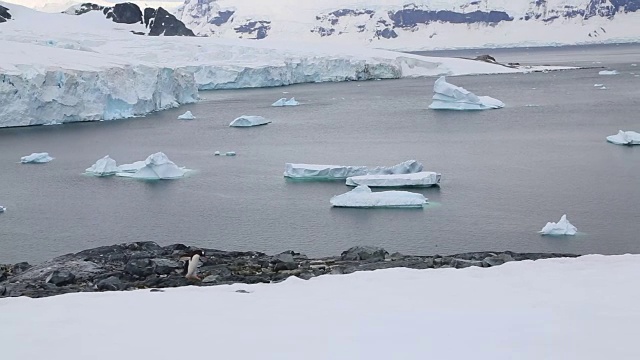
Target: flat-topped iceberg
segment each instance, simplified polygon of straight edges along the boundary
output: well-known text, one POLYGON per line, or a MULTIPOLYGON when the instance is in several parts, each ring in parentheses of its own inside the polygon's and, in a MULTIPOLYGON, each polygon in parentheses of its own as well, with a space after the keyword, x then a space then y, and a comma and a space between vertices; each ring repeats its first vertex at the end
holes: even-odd
POLYGON ((618 71, 616 70, 603 70, 598 72, 599 75, 617 75, 618 73, 618 71))
POLYGON ((349 177, 346 180, 346 185, 353 186, 365 185, 369 187, 429 187, 440 183, 441 175, 440 173, 432 172, 416 172, 418 173, 400 174, 383 174, 365 175, 349 177))
POLYGON ((25 156, 21 157, 21 163, 46 163, 52 161, 54 158, 50 156, 47 152, 42 152, 44 153, 33 153, 30 155, 25 156))
POLYGON ((284 175, 286 177, 298 179, 323 180, 344 180, 350 177, 363 175, 386 174, 399 174, 416 173, 422 171, 423 165, 415 160, 408 160, 404 162, 390 167, 378 166, 380 167, 370 168, 366 166, 321 165, 313 164, 304 164, 286 163, 284 175))
POLYGON ((538 232, 542 235, 575 235, 578 229, 570 223, 567 219, 565 213, 557 223, 553 222, 548 222, 542 229, 542 230, 538 232))
POLYGON ((244 115, 235 119, 230 123, 229 127, 250 127, 254 126, 265 125, 272 122, 268 120, 261 116, 252 116, 244 115))
POLYGON ((633 131, 627 131, 619 130, 619 134, 608 136, 606 137, 607 141, 611 142, 611 143, 619 145, 640 145, 640 133, 633 131))
POLYGON ((119 170, 115 160, 111 158, 108 155, 98 160, 95 164, 85 170, 89 174, 96 176, 107 176, 116 174, 119 170))
POLYGON ((287 100, 286 98, 282 98, 273 103, 271 106, 276 107, 294 106, 298 106, 299 104, 300 103, 294 99, 296 98, 292 97, 291 99, 287 100))
POLYGON ((117 176, 148 180, 173 179, 183 177, 185 173, 190 171, 182 167, 179 167, 174 163, 162 152, 158 152, 151 155, 144 161, 144 166, 133 172, 127 172, 123 171, 116 173, 117 176))
POLYGON ((186 111, 185 113, 179 116, 178 115, 178 119, 183 120, 192 120, 197 118, 189 111, 186 111))
POLYGON ((332 197, 330 200, 331 205, 335 207, 373 208, 374 207, 397 208, 421 208, 429 201, 421 194, 404 191, 394 191, 372 192, 368 186, 361 185, 346 193, 332 197))
POLYGON ((439 110, 480 110, 501 108, 505 106, 504 102, 488 96, 478 96, 467 90, 461 87, 456 86, 446 82, 445 76, 442 76, 434 82, 434 90, 433 101, 429 108, 439 110))

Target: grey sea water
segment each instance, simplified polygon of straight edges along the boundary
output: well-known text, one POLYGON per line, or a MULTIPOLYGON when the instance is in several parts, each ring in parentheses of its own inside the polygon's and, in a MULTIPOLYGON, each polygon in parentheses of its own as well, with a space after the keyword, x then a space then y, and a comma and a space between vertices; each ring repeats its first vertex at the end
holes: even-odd
POLYGON ((37 261, 95 246, 150 239, 164 245, 178 242, 228 250, 256 250, 271 253, 292 249, 313 256, 334 255, 354 245, 375 245, 406 253, 425 254, 494 250, 615 254, 640 251, 640 149, 607 144, 605 137, 620 130, 640 130, 640 68, 631 65, 640 61, 640 45, 446 52, 435 55, 468 56, 477 53, 495 53, 497 60, 604 67, 619 70, 619 76, 599 76, 599 68, 543 73, 449 77, 449 81, 481 95, 493 96, 508 104, 505 109, 477 112, 441 112, 428 110, 434 78, 296 85, 278 88, 202 92, 202 102, 136 119, 23 128, 0 129, 0 203, 9 209, 0 216, 0 262, 37 261), (426 170, 442 172, 442 187, 419 190, 432 202, 426 209, 331 209, 328 199, 351 189, 340 182, 294 182, 282 178, 285 162, 357 165, 391 165, 410 159, 422 161, 426 170), (157 151, 164 151, 176 164, 197 170, 188 178, 171 181, 147 182, 121 178, 97 178, 81 175, 85 169, 107 153, 120 164, 140 160, 157 151), (569 238, 540 237, 537 233, 548 221, 557 221, 564 212, 581 233, 569 238), (249 129, 228 128, 229 122, 239 115, 261 115, 273 120, 273 124, 249 129), (19 157, 45 150, 57 159, 45 165, 18 165, 19 157), (295 96, 302 106, 289 108, 271 108, 270 104, 283 96, 295 96), (188 109, 198 118, 190 122, 175 119, 188 109), (236 151, 236 157, 213 157, 215 151, 236 151), (607 91, 594 88, 595 83, 605 84, 607 91))

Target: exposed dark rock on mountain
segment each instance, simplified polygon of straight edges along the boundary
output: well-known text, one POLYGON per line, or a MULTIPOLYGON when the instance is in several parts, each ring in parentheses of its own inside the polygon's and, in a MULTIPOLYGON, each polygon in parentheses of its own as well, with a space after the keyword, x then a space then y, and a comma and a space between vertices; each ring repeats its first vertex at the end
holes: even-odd
POLYGON ((236 12, 231 10, 227 10, 225 11, 218 11, 217 16, 214 17, 208 22, 214 25, 220 26, 228 22, 233 14, 236 12))
POLYGON ((9 14, 9 9, 1 5, 0 6, 0 23, 5 22, 8 20, 10 20, 12 17, 10 13, 9 14))
POLYGON ((566 254, 496 252, 475 252, 444 256, 412 256, 396 253, 390 255, 383 248, 367 246, 349 248, 339 256, 314 259, 293 251, 288 251, 272 256, 252 251, 244 252, 203 249, 205 256, 198 271, 202 281, 185 279, 181 256, 197 249, 180 244, 176 244, 162 247, 153 242, 136 242, 90 249, 73 254, 64 255, 36 266, 23 263, 12 265, 0 265, 0 298, 18 296, 43 297, 75 292, 109 291, 174 287, 190 285, 205 286, 234 283, 265 283, 281 281, 291 276, 307 279, 326 274, 346 274, 358 271, 403 267, 419 269, 440 268, 493 267, 512 261, 541 259, 559 257, 575 257, 578 255, 566 254))
POLYGON ((268 32, 271 28, 271 21, 250 21, 243 25, 234 28, 237 33, 253 35, 247 38, 259 39, 263 39, 268 36, 268 32))
MULTIPOLYGON (((166 36, 195 36, 193 32, 185 26, 185 24, 163 8, 146 8, 142 11, 139 6, 133 3, 120 3, 116 4, 112 7, 103 6, 91 3, 83 3, 77 7, 71 8, 65 12, 73 15, 81 15, 91 11, 101 11, 107 18, 117 23, 130 24, 143 24, 148 30, 148 35, 155 36, 163 35, 166 36)), ((141 33, 134 31, 135 35, 141 33)))

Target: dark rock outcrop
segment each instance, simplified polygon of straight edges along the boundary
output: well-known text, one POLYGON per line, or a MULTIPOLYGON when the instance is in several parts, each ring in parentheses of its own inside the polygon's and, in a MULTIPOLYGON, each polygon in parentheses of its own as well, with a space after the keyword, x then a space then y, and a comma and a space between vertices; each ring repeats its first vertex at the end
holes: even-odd
MULTIPOLYGON (((81 15, 91 11, 100 11, 104 14, 106 18, 118 23, 129 24, 143 24, 148 30, 148 35, 153 36, 195 36, 195 34, 181 21, 162 7, 156 8, 145 8, 143 11, 137 4, 127 2, 115 4, 113 7, 107 6, 103 6, 91 3, 84 3, 65 12, 68 14, 77 15, 81 15)), ((141 32, 131 31, 135 34, 139 34, 141 32)))
POLYGON ((9 14, 9 9, 1 5, 0 6, 0 23, 5 22, 8 20, 12 19, 12 17, 10 13, 9 14))
POLYGON ((271 28, 271 21, 261 20, 263 21, 250 21, 243 25, 234 28, 235 31, 240 34, 245 34, 249 35, 248 39, 257 39, 257 40, 266 38, 268 36, 268 32, 271 28))
POLYGON ((23 263, 12 265, 0 265, 0 297, 13 297, 17 296, 42 297, 74 292, 113 291, 149 288, 153 289, 194 285, 205 286, 235 283, 267 283, 281 281, 291 276, 307 279, 326 274, 347 274, 355 272, 401 267, 418 269, 439 268, 492 267, 511 261, 534 260, 556 257, 575 257, 578 255, 564 254, 498 252, 477 252, 457 254, 448 256, 414 256, 395 253, 391 255, 383 248, 368 246, 356 246, 345 251, 339 256, 314 259, 293 251, 288 251, 272 256, 257 252, 230 252, 212 249, 203 249, 205 256, 198 271, 202 281, 186 279, 182 263, 178 260, 181 256, 198 249, 181 244, 176 244, 162 247, 153 242, 136 242, 95 248, 61 256, 36 266, 23 263))

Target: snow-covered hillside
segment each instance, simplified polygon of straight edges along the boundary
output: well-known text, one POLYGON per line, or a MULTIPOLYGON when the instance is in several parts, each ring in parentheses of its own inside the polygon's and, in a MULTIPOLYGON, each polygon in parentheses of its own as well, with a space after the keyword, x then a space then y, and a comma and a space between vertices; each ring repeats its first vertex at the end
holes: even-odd
POLYGON ((640 311, 637 275, 640 271, 640 255, 601 256, 589 255, 581 258, 512 262, 497 267, 485 268, 411 270, 402 268, 317 277, 307 281, 294 277, 277 284, 239 284, 208 287, 184 287, 152 292, 148 289, 128 292, 80 293, 37 299, 23 297, 0 299, 0 339, 3 360, 41 359, 45 350, 47 360, 179 359, 186 357, 226 359, 359 359, 375 360, 382 359, 416 360, 448 358, 514 360, 563 360, 638 359, 637 333, 640 311))
POLYGON ((131 32, 145 32, 145 23, 123 24, 106 19, 102 11, 93 11, 80 15, 42 13, 16 5, 0 2, 10 13, 10 19, 0 24, 0 47, 3 51, 0 57, 0 127, 92 120, 105 120, 136 116, 196 101, 199 89, 222 89, 276 86, 307 82, 333 81, 463 74, 519 72, 532 70, 524 68, 512 68, 484 62, 460 59, 433 58, 372 49, 326 45, 309 47, 303 44, 230 40, 202 37, 138 36, 131 32))
POLYGON ((197 34, 217 37, 274 40, 298 39, 303 41, 370 45, 379 48, 413 50, 465 47, 543 45, 550 45, 640 40, 640 1, 636 0, 374 0, 370 1, 354 0, 301 1, 297 0, 187 0, 176 12, 176 16, 197 34))
MULTIPOLYGON (((7 3, 15 4, 44 12, 56 13, 63 12, 71 7, 85 3, 91 3, 103 6, 112 6, 116 3, 123 3, 126 1, 108 0, 92 0, 88 1, 76 0, 11 0, 7 3)), ((126 2, 135 4, 143 8, 148 7, 162 7, 168 10, 173 11, 183 3, 180 1, 165 1, 143 0, 127 0, 126 2)))

